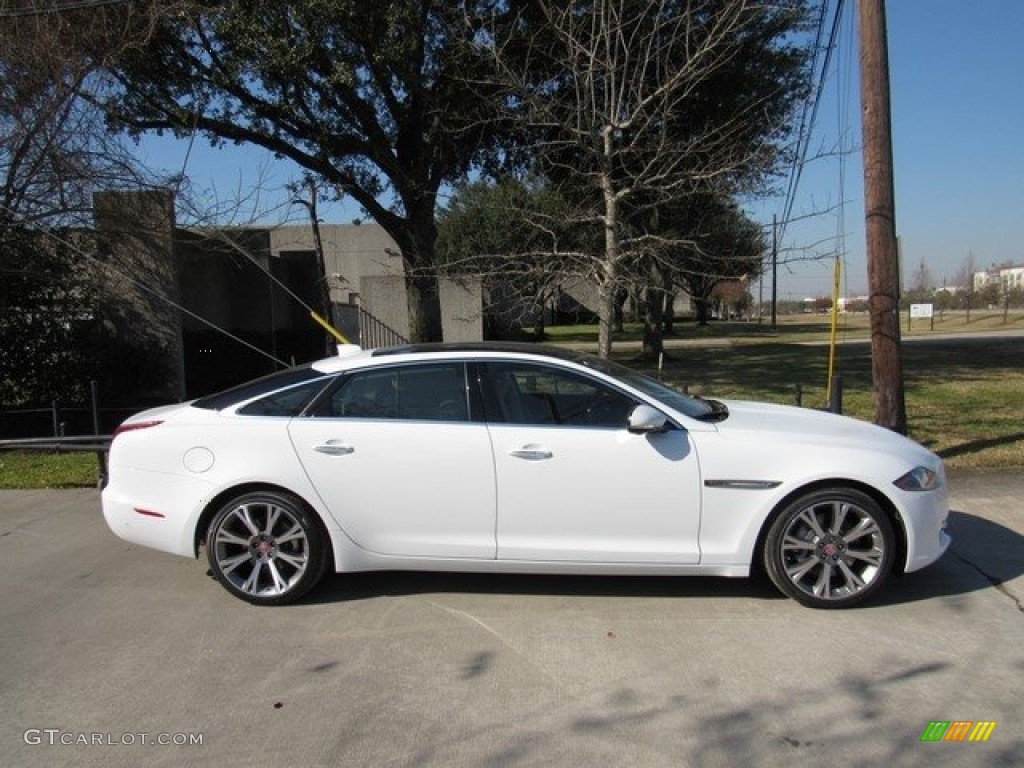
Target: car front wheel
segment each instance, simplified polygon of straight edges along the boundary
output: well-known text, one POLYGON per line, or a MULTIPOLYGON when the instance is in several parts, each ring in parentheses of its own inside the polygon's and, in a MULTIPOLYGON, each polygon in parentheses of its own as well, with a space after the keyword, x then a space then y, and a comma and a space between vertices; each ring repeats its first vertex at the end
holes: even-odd
POLYGON ((214 577, 232 594, 253 604, 266 605, 283 605, 299 599, 315 586, 324 572, 326 560, 325 537, 313 515, 301 501, 287 494, 269 491, 248 494, 232 499, 219 510, 211 521, 206 538, 207 556, 214 577))
POLYGON ((881 588, 892 570, 896 551, 894 531, 889 517, 871 497, 854 489, 834 488, 820 490, 798 498, 786 507, 772 524, 765 542, 764 561, 768 576, 779 590, 806 606, 818 608, 842 608, 860 602, 881 588))

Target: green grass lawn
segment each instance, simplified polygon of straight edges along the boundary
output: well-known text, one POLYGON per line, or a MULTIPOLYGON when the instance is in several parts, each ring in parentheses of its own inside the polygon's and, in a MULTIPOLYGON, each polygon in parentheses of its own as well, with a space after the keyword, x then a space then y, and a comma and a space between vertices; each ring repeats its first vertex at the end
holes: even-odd
POLYGON ((55 488, 96 487, 99 477, 98 462, 95 453, 64 453, 60 454, 40 452, 0 452, 0 489, 55 488))
MULTIPOLYGON (((910 436, 943 456, 949 468, 1024 468, 1024 338, 979 341, 965 333, 959 338, 904 345, 902 354, 910 436)), ((676 335, 668 341, 663 370, 639 357, 640 326, 632 325, 616 338, 613 357, 633 367, 642 369, 694 394, 794 404, 799 385, 804 407, 825 407, 829 348, 801 343, 828 339, 828 318, 805 315, 780 319, 778 328, 746 322, 714 323, 701 329, 692 323, 678 323, 676 335), (684 346, 696 340, 705 340, 701 346, 684 346)), ((96 456, 91 454, 0 453, 0 489, 94 487, 98 477, 96 456)), ((868 421, 874 417, 869 343, 840 346, 838 370, 842 377, 844 413, 868 421)), ((935 333, 1024 328, 1024 314, 1011 314, 1005 324, 1000 313, 974 311, 969 326, 963 314, 937 319, 935 333)), ((593 348, 597 337, 595 325, 549 328, 549 342, 586 349, 593 348)), ((867 318, 846 316, 840 338, 846 340, 867 339, 867 318)))
MULTIPOLYGON (((983 343, 955 340, 904 345, 902 353, 906 401, 910 436, 944 457, 949 468, 1024 468, 1024 339, 1017 338, 983 343)), ((826 404, 828 347, 791 344, 739 344, 718 348, 692 348, 672 350, 667 355, 661 375, 665 381, 694 393, 723 398, 758 400, 794 404, 799 384, 804 407, 823 408, 826 404)), ((872 421, 874 408, 869 344, 841 346, 837 368, 842 380, 844 414, 872 421)), ((616 355, 624 362, 657 375, 656 365, 636 360, 635 352, 616 355)))

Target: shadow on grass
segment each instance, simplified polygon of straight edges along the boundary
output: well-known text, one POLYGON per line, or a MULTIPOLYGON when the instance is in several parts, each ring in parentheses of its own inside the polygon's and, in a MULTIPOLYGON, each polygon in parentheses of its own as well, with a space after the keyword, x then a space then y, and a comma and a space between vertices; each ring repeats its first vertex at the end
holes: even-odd
POLYGON ((954 446, 938 451, 938 455, 945 460, 953 457, 975 453, 991 448, 1011 444, 1020 441, 1024 441, 1024 432, 1018 433, 995 438, 981 439, 954 446))
MULTIPOLYGON (((789 391, 796 385, 824 388, 828 372, 828 348, 824 346, 805 346, 797 344, 768 343, 720 348, 675 349, 665 354, 663 376, 673 382, 712 390, 721 385, 756 386, 767 391, 789 391)), ((1019 339, 979 339, 966 337, 958 339, 929 340, 904 344, 901 351, 905 383, 909 388, 916 384, 976 378, 1009 369, 1018 371, 1024 369, 1024 346, 1019 339)), ((841 375, 845 389, 872 389, 871 344, 857 344, 840 347, 835 370, 841 375)), ((656 373, 656 364, 638 358, 634 354, 620 358, 632 366, 649 373, 656 373)))

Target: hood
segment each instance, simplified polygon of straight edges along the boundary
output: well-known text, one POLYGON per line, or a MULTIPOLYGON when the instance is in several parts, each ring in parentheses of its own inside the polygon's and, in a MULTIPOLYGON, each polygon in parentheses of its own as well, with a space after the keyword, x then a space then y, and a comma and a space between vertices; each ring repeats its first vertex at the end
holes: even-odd
POLYGON ((849 448, 860 447, 879 452, 895 451, 905 454, 908 450, 920 452, 922 459, 935 457, 922 446, 895 432, 867 422, 827 412, 792 406, 740 401, 723 401, 729 409, 729 417, 716 425, 722 437, 744 438, 754 434, 763 435, 769 432, 785 442, 788 436, 804 445, 818 442, 835 446, 838 442, 849 448))

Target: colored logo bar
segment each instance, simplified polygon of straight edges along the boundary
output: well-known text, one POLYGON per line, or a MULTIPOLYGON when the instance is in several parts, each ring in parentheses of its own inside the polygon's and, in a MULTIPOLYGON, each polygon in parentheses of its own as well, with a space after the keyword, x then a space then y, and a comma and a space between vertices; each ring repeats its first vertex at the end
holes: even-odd
POLYGON ((997 723, 993 721, 931 721, 925 729, 920 738, 921 742, 952 741, 962 742, 966 741, 983 742, 989 739, 997 723))

